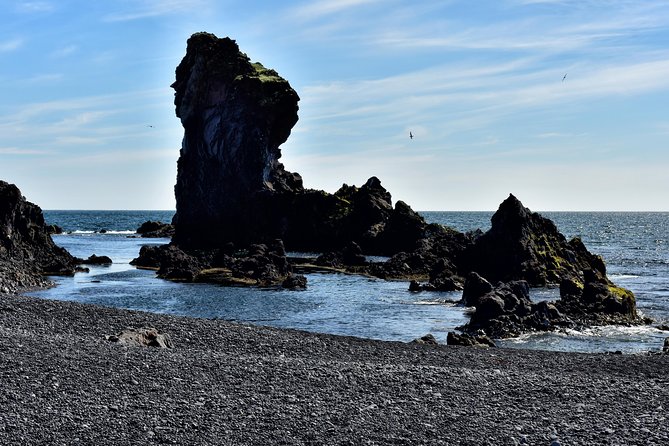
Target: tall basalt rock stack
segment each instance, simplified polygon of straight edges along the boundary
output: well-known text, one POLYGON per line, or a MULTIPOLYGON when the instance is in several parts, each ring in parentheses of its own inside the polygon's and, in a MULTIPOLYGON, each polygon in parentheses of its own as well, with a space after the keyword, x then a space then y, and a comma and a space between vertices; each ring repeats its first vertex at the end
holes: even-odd
POLYGON ((176 113, 185 129, 178 165, 177 182, 175 188, 177 210, 174 220, 176 230, 174 242, 185 247, 212 247, 228 241, 243 240, 249 242, 258 237, 267 223, 258 204, 272 195, 297 192, 303 189, 300 176, 286 172, 279 162, 281 144, 285 142, 298 119, 298 96, 288 83, 275 72, 249 60, 233 40, 226 38, 220 39, 209 33, 196 33, 188 41, 186 55, 176 70, 175 95, 176 113))
POLYGON ((318 251, 341 248, 353 240, 368 253, 391 254, 403 249, 412 249, 426 226, 424 220, 403 203, 393 208, 390 195, 373 176, 362 187, 346 186, 334 194, 304 188, 299 174, 287 172, 279 161, 281 144, 285 142, 298 119, 298 94, 275 71, 250 61, 233 40, 206 33, 196 33, 188 41, 186 54, 176 71, 175 94, 176 113, 184 126, 184 136, 178 164, 177 183, 175 187, 176 205, 174 244, 186 250, 222 248, 231 242, 238 246, 283 239, 288 249, 318 251))
POLYGON ((55 245, 48 232, 41 209, 36 205, 26 200, 15 185, 0 180, 0 291, 7 292, 14 292, 21 288, 46 285, 46 281, 42 276, 48 274, 74 274, 74 259, 66 250, 55 245))

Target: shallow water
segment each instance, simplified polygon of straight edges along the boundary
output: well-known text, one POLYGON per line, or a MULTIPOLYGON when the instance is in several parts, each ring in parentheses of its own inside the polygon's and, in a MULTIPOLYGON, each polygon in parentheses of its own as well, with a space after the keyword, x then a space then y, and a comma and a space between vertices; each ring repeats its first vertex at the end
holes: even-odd
MULTIPOLYGON (((242 321, 266 325, 387 340, 409 341, 431 332, 440 342, 445 342, 447 332, 465 323, 467 319, 464 309, 443 301, 460 299, 460 293, 410 293, 406 282, 391 282, 354 275, 308 273, 308 290, 302 291, 230 287, 202 284, 174 283, 157 279, 152 271, 134 269, 129 262, 144 244, 167 243, 166 239, 127 238, 127 234, 148 219, 170 221, 172 212, 123 212, 117 219, 114 211, 78 213, 74 211, 45 211, 46 220, 74 233, 54 236, 55 241, 76 256, 85 258, 93 254, 110 256, 115 263, 110 267, 92 267, 90 273, 78 274, 73 278, 56 277, 57 287, 31 294, 41 297, 179 315, 242 321), (92 232, 101 229, 110 231, 104 234, 92 232)), ((571 351, 612 351, 635 352, 660 349, 664 338, 669 334, 656 329, 655 325, 669 323, 669 245, 666 231, 669 213, 545 213, 567 237, 581 236, 590 250, 605 257, 610 276, 615 282, 635 292, 639 309, 659 323, 646 327, 602 327, 580 332, 538 334, 499 342, 510 347, 571 351)), ((449 225, 465 231, 477 228, 488 229, 491 213, 449 212, 424 213, 427 220, 449 225)), ((533 289, 532 300, 550 300, 559 297, 557 289, 533 289)))

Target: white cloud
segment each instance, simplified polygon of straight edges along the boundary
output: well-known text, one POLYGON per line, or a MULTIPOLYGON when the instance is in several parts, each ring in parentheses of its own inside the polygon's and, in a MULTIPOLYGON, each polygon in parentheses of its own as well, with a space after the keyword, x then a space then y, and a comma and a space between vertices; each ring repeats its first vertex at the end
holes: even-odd
POLYGON ((310 21, 323 18, 324 17, 363 6, 381 2, 381 0, 321 0, 319 1, 315 1, 307 2, 302 6, 296 8, 291 11, 290 15, 298 20, 305 21, 310 21))
POLYGON ((44 150, 24 149, 16 147, 0 147, 0 155, 11 155, 26 156, 39 155, 52 154, 52 152, 44 150))
POLYGON ((17 4, 16 9, 18 12, 25 13, 39 13, 50 12, 54 10, 55 6, 53 3, 44 1, 22 1, 17 4))
POLYGON ((17 38, 14 39, 0 42, 0 53, 6 52, 10 52, 14 51, 18 49, 22 46, 24 42, 23 39, 17 38))
POLYGON ((66 57, 76 52, 78 48, 76 45, 67 45, 56 50, 51 53, 51 57, 56 58, 61 58, 66 57))
POLYGON ((134 8, 110 14, 105 17, 105 21, 114 22, 130 21, 172 14, 187 12, 201 12, 206 8, 207 2, 204 0, 139 0, 133 3, 134 8))

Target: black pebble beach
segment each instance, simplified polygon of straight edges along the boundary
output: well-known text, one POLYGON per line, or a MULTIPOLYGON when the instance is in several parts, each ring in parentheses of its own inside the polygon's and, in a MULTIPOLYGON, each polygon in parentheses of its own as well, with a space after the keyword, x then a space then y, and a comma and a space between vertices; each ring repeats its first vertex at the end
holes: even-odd
POLYGON ((0 294, 0 445, 142 445, 165 444, 192 445, 517 445, 669 445, 669 355, 652 354, 636 355, 580 354, 521 350, 469 348, 385 342, 275 329, 218 321, 161 315, 0 294), (105 339, 128 327, 152 327, 170 335, 174 348, 130 347, 105 339))

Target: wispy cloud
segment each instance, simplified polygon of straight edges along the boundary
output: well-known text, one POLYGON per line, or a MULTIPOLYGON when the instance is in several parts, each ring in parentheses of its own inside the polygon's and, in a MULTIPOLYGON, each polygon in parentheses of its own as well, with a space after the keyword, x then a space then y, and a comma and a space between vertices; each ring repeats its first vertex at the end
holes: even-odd
POLYGON ((180 13, 185 12, 202 11, 208 3, 204 0, 139 0, 132 3, 133 7, 131 9, 120 11, 107 15, 104 20, 110 22, 118 22, 129 21, 180 13))
POLYGON ((18 49, 24 44, 24 40, 19 38, 9 40, 5 41, 0 41, 0 53, 6 52, 10 52, 14 51, 18 49))
POLYGON ((25 156, 42 155, 51 154, 54 152, 44 150, 24 149, 16 147, 0 147, 0 155, 12 155, 25 156))
POLYGON ((339 13, 363 6, 381 2, 381 0, 321 0, 319 1, 307 2, 300 6, 293 9, 289 14, 300 21, 309 21, 323 18, 330 15, 339 13))
POLYGON ((39 13, 50 12, 55 10, 55 6, 52 2, 40 1, 20 1, 16 6, 16 11, 23 13, 39 13))
POLYGON ((59 48, 52 52, 50 56, 53 58, 61 58, 66 57, 76 52, 78 48, 76 45, 66 45, 66 46, 59 48))

